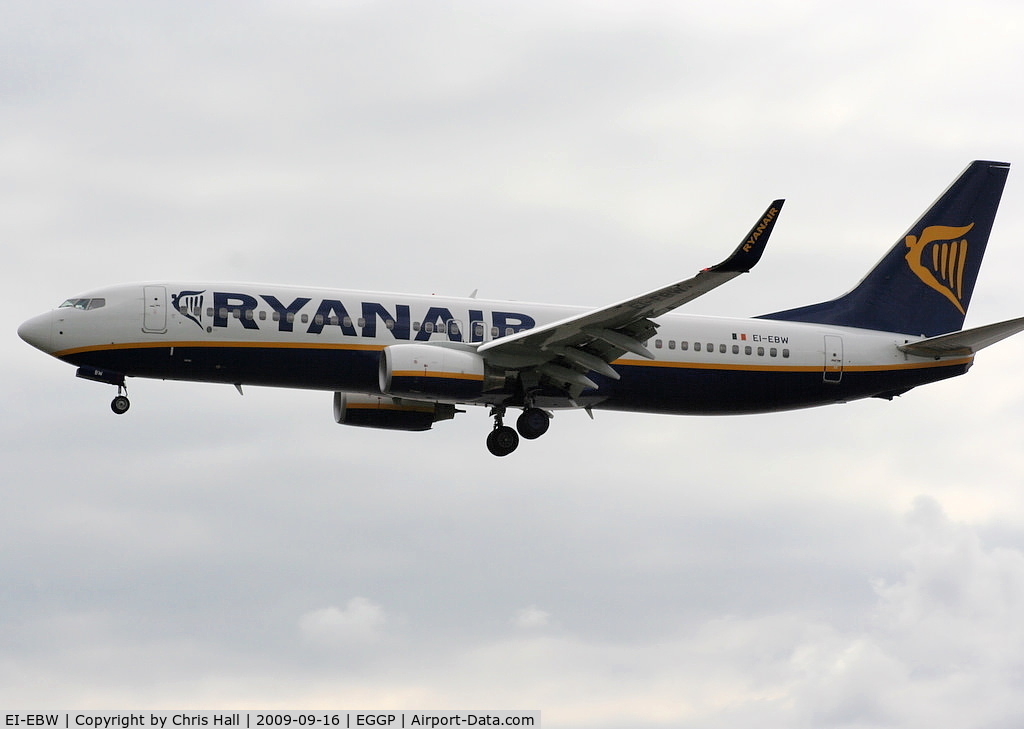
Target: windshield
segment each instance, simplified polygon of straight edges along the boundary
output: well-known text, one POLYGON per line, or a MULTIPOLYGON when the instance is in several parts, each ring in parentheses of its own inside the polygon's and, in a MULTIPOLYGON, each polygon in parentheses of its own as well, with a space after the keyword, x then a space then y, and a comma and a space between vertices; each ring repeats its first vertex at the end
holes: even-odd
POLYGON ((89 310, 104 307, 106 302, 104 298, 76 298, 67 300, 57 308, 73 308, 83 310, 89 310))

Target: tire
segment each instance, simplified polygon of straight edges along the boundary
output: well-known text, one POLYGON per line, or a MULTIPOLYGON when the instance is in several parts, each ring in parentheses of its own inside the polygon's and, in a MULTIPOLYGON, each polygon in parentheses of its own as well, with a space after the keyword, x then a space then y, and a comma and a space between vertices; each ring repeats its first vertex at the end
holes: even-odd
POLYGON ((548 413, 538 408, 527 408, 518 418, 516 424, 516 428, 521 436, 526 439, 531 440, 538 438, 548 431, 550 423, 550 417, 548 413))
POLYGON ((518 447, 519 441, 519 436, 513 428, 506 426, 503 426, 493 429, 488 436, 486 441, 488 450, 495 456, 502 457, 511 453, 518 447))

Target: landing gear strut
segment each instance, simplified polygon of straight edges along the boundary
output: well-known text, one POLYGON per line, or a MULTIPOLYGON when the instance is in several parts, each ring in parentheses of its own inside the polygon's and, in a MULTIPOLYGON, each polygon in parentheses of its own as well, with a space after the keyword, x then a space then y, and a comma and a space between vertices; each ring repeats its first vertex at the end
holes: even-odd
POLYGON ((519 436, 514 428, 503 425, 503 417, 505 413, 505 407, 493 407, 491 413, 495 420, 494 427, 488 436, 486 442, 488 450, 494 455, 501 457, 511 453, 519 446, 519 436))

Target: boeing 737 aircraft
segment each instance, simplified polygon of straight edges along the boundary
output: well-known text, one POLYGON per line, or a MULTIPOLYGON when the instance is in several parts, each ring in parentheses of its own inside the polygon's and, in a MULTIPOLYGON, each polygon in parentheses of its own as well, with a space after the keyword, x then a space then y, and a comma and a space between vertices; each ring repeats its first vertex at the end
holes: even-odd
POLYGON ((508 456, 523 439, 536 439, 548 430, 553 410, 570 408, 624 410, 673 414, 759 413, 844 402, 869 397, 890 399, 915 387, 966 373, 977 351, 1024 329, 1024 317, 969 330, 962 328, 1010 165, 976 160, 949 187, 852 291, 827 302, 750 318, 726 318, 670 314, 676 308, 751 269, 759 261, 784 201, 774 201, 728 259, 677 283, 598 309, 460 298, 225 283, 163 282, 120 285, 83 293, 24 323, 18 333, 27 343, 78 368, 77 376, 117 386, 112 411, 127 412, 126 377, 139 377, 334 391, 334 419, 341 424, 397 430, 426 430, 460 412, 458 405, 487 405, 494 420, 486 444, 493 455, 508 456), (509 408, 521 410, 514 429, 503 422, 509 408))

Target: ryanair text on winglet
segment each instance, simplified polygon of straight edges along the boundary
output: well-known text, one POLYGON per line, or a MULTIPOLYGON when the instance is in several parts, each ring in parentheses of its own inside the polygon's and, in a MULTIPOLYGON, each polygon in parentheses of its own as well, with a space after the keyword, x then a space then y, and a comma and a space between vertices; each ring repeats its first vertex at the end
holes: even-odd
POLYGON ((754 230, 750 237, 746 240, 742 247, 743 252, 750 252, 762 234, 774 219, 778 213, 778 209, 774 207, 770 208, 761 222, 754 230))

